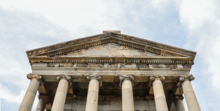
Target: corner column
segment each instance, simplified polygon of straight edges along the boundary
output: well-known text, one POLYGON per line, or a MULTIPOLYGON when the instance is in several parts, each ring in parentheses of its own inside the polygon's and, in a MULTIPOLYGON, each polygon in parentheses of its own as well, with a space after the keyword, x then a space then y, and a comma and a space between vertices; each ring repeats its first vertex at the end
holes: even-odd
POLYGON ((87 76, 87 80, 88 79, 90 80, 88 90, 86 105, 86 110, 84 111, 97 111, 98 109, 98 102, 99 86, 99 81, 97 81, 101 79, 101 76, 94 74, 92 75, 87 76))
POLYGON ((192 75, 191 75, 187 77, 180 77, 179 79, 181 83, 182 81, 182 85, 183 91, 186 101, 189 111, 201 111, 200 107, 198 103, 197 99, 192 86, 191 83, 191 81, 195 79, 196 78, 192 75))
POLYGON ((56 92, 53 104, 51 111, 63 111, 64 109, 64 107, 66 99, 67 92, 69 84, 71 84, 71 77, 66 75, 60 75, 58 76, 57 77, 58 81, 59 79, 59 84, 56 92))
POLYGON ((27 77, 27 78, 31 80, 31 81, 26 92, 21 104, 19 110, 17 111, 31 111, 32 106, 37 92, 38 88, 40 84, 41 76, 32 74, 28 74, 27 77))
POLYGON ((134 111, 134 107, 133 94, 132 84, 131 80, 135 79, 134 78, 133 76, 123 75, 124 76, 120 76, 120 79, 119 77, 121 83, 120 83, 122 87, 122 111, 134 111))
POLYGON ((158 111, 168 111, 168 108, 165 95, 162 82, 161 80, 165 80, 165 77, 163 76, 152 76, 151 75, 150 80, 154 82, 152 83, 153 85, 154 99, 155 99, 156 109, 158 111))
POLYGON ((175 103, 175 105, 176 111, 185 111, 184 105, 182 99, 183 101, 183 96, 176 96, 176 99, 174 103, 175 103))
POLYGON ((39 96, 39 100, 35 111, 44 111, 45 108, 49 98, 50 97, 46 96, 39 95, 38 98, 39 96))

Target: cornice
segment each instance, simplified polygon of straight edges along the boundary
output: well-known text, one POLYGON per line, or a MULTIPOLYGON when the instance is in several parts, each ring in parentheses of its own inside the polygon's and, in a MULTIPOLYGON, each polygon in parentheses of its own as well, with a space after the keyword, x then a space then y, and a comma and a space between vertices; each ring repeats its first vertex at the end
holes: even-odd
POLYGON ((122 58, 116 59, 118 58, 114 59, 110 58, 88 59, 84 59, 80 58, 82 59, 76 58, 77 59, 72 59, 64 58, 66 59, 56 60, 58 59, 53 60, 55 59, 46 60, 36 59, 30 60, 31 65, 33 63, 135 63, 152 64, 189 64, 193 65, 195 63, 191 60, 187 60, 175 59, 167 61, 155 60, 140 59, 132 58, 122 58))
POLYGON ((194 59, 196 52, 191 51, 183 49, 178 48, 171 46, 147 40, 135 37, 122 34, 119 34, 111 32, 109 33, 101 34, 93 36, 83 38, 70 41, 57 44, 45 47, 27 51, 27 54, 29 58, 35 56, 40 56, 45 55, 43 56, 53 57, 57 55, 65 55, 65 54, 76 50, 87 49, 90 47, 94 47, 95 46, 104 44, 109 43, 115 43, 117 44, 126 46, 137 49, 138 50, 146 51, 157 54, 163 56, 167 56, 186 57, 190 57, 194 59))

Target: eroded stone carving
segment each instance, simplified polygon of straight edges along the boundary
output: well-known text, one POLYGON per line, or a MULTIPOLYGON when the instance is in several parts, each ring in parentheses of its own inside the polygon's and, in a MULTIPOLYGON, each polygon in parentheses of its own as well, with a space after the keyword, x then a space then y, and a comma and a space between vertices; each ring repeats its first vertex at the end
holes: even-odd
POLYGON ((164 64, 149 64, 149 68, 166 68, 166 65, 164 64))
POLYGON ((105 65, 102 64, 90 63, 87 65, 92 68, 97 68, 95 67, 101 68, 105 65))
POLYGON ((88 75, 87 78, 88 80, 95 79, 99 81, 99 85, 102 86, 102 83, 101 76, 97 74, 90 74, 92 75, 88 75))
POLYGON ((149 68, 149 65, 147 64, 137 64, 137 68, 149 68))
POLYGON ((72 67, 74 65, 71 63, 60 63, 60 67, 72 67))
POLYGON ((57 78, 58 82, 59 81, 62 79, 64 79, 68 81, 70 85, 72 85, 71 78, 70 76, 66 75, 58 75, 57 78))
POLYGON ((28 79, 32 79, 35 78, 40 80, 42 77, 42 76, 34 74, 28 74, 27 77, 28 79))
POLYGON ((88 64, 84 63, 79 63, 78 62, 77 67, 88 67, 88 64))
POLYGON ((55 63, 49 63, 48 62, 47 67, 54 67, 55 65, 55 63))
POLYGON ((125 80, 128 80, 133 81, 134 80, 134 76, 132 75, 123 75, 119 77, 120 81, 119 87, 120 86, 122 86, 122 82, 125 80))
POLYGON ((175 69, 176 67, 177 66, 172 64, 170 65, 166 65, 166 68, 175 69))
POLYGON ((164 76, 157 76, 151 75, 150 78, 151 81, 154 81, 156 77, 157 78, 158 78, 162 80, 162 81, 166 79, 165 78, 164 76))
POLYGON ((185 80, 187 80, 191 81, 195 79, 196 78, 192 75, 188 75, 190 76, 183 76, 179 77, 179 81, 182 82, 185 80))
POLYGON ((45 54, 50 51, 49 56, 52 56, 59 55, 71 52, 76 50, 85 49, 95 46, 108 43, 114 43, 128 47, 141 50, 146 51, 164 56, 170 56, 174 55, 183 56, 189 55, 190 56, 195 56, 196 53, 194 52, 183 50, 170 46, 165 45, 153 42, 146 40, 133 37, 129 36, 125 36, 120 34, 116 34, 115 37, 115 39, 109 40, 106 38, 111 38, 113 33, 108 33, 104 34, 100 34, 104 37, 96 36, 95 36, 88 38, 84 38, 71 41, 62 43, 44 48, 37 49, 33 51, 29 51, 27 52, 28 56, 36 55, 45 54), (58 49, 56 48, 62 49, 62 52, 58 52, 54 49, 58 49), (135 42, 131 44, 130 41, 135 42), (88 44, 91 42, 93 42, 93 44, 88 44), (120 40, 123 41, 123 42, 118 41, 120 40), (124 42, 124 40, 128 41, 126 42, 124 42), (103 41, 100 41, 101 39, 102 37, 102 40, 103 41), (103 39, 107 39, 105 40, 103 40, 103 39), (81 44, 84 43, 84 45, 81 44), (117 39, 119 40, 114 40, 117 39), (105 34, 105 38, 104 36, 105 34))

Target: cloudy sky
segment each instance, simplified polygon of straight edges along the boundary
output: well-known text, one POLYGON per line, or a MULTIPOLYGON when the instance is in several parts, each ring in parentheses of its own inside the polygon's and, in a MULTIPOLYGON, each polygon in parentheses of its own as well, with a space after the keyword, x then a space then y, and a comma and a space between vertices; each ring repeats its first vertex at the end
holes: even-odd
MULTIPOLYGON (((32 71, 26 55, 25 51, 36 48, 83 37, 102 33, 103 30, 121 30, 122 33, 170 45, 191 50, 197 52, 195 64, 190 72, 197 78, 192 83, 200 105, 203 111, 216 111, 220 109, 220 69, 219 65, 220 61, 220 0, 119 0, 67 0, 63 1, 51 0, 0 0, 0 71, 0 111, 16 111, 18 109, 29 83, 29 81, 25 76, 32 71)), ((34 111, 38 100, 36 98, 32 111, 34 111)), ((187 111, 187 107, 185 103, 185 107, 187 111)))

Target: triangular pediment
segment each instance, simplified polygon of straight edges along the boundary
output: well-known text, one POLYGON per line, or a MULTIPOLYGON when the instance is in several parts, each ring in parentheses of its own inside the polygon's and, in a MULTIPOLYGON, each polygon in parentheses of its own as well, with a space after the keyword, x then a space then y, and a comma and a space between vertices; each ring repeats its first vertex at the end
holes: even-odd
POLYGON ((96 46, 87 48, 89 49, 84 49, 73 51, 64 55, 58 55, 54 57, 58 57, 88 57, 94 56, 99 57, 135 57, 152 56, 162 56, 157 54, 156 54, 140 50, 132 48, 132 47, 125 46, 114 43, 108 43, 100 45, 96 46))
POLYGON ((27 52, 28 57, 45 56, 49 57, 68 56, 108 56, 153 56, 174 57, 189 57, 193 59, 195 58, 196 52, 191 51, 159 43, 139 38, 127 35, 117 33, 109 32, 110 33, 106 33, 92 36, 78 39, 61 43, 45 47, 32 50, 28 51, 27 52))

